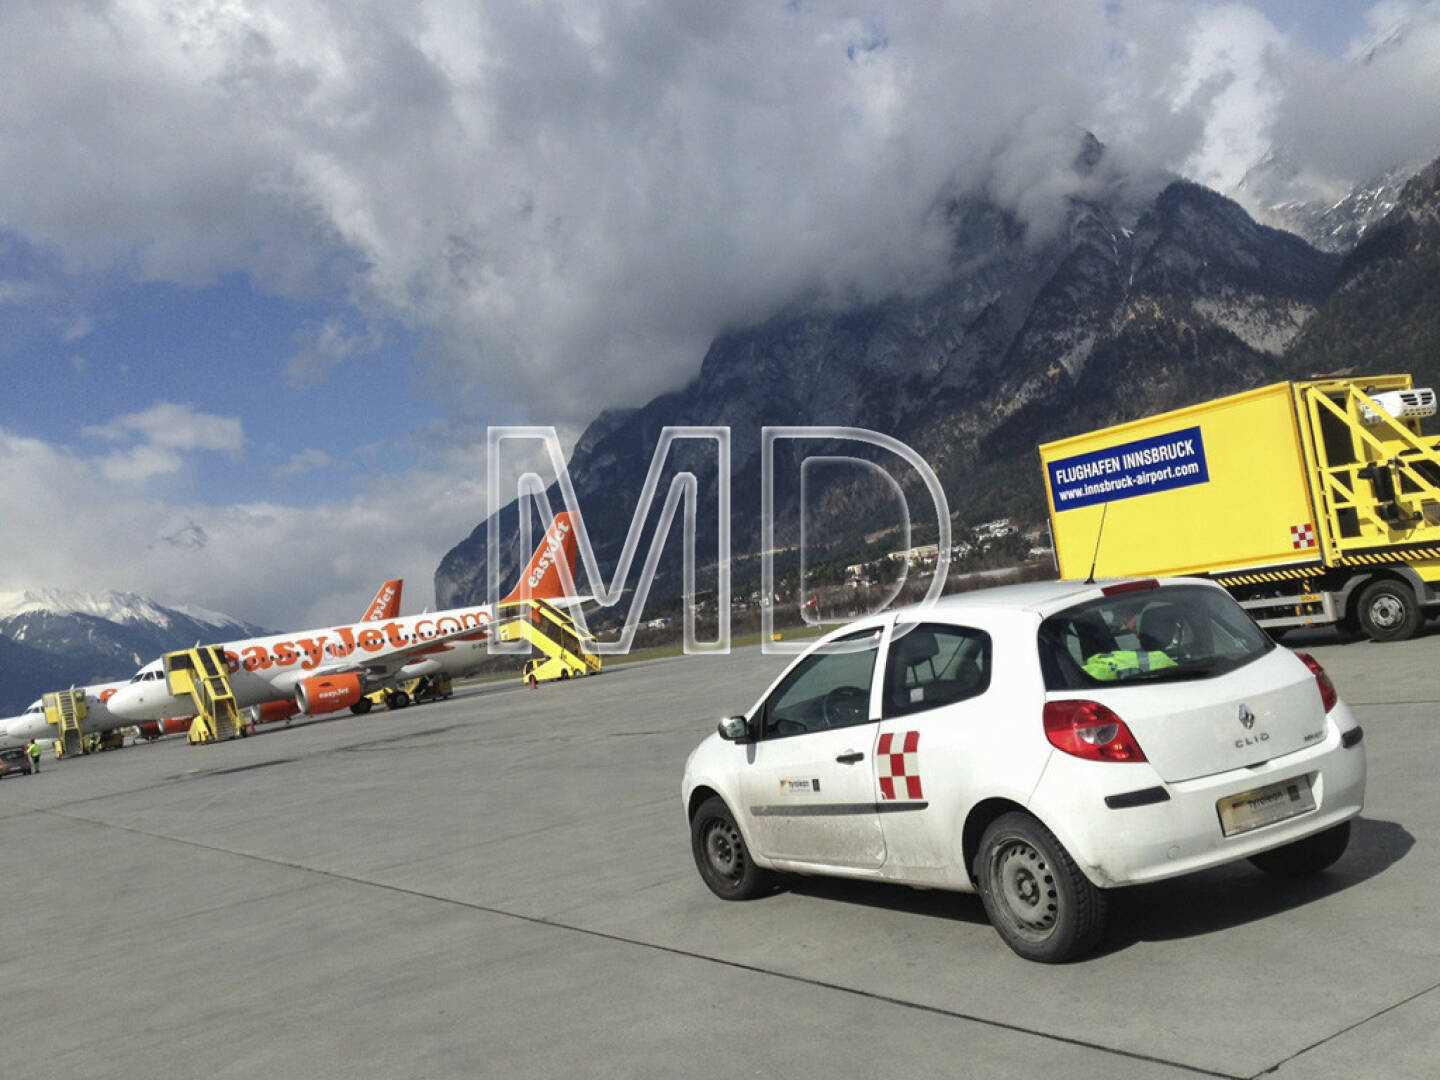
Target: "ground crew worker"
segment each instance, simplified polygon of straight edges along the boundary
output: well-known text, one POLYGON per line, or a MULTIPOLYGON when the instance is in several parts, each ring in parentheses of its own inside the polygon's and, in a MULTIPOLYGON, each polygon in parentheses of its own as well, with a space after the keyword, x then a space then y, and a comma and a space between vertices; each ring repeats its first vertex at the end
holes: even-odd
POLYGON ((29 756, 31 763, 31 769, 32 773, 38 773, 39 769, 40 760, 42 752, 40 746, 32 740, 26 743, 26 751, 29 756))

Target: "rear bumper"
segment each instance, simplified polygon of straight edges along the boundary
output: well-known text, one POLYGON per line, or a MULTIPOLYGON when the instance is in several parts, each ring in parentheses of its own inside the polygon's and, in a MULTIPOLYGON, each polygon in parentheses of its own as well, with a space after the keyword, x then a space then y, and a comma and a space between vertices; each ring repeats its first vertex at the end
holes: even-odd
POLYGON ((1167 785, 1146 763, 1124 764, 1086 762, 1057 751, 1047 765, 1028 808, 1053 831, 1091 880, 1104 888, 1161 880, 1237 860, 1310 836, 1358 815, 1363 808, 1366 774, 1365 743, 1355 739, 1356 721, 1343 702, 1331 712, 1325 741, 1260 765, 1167 785), (1301 776, 1309 777, 1316 808, 1295 817, 1228 837, 1223 834, 1217 805, 1221 799, 1301 776))

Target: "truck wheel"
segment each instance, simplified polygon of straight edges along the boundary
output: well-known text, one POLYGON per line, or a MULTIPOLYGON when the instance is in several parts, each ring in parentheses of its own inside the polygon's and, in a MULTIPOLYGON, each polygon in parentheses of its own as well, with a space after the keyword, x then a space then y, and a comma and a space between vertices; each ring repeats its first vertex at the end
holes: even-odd
POLYGON ((1095 948, 1103 935, 1107 904, 1106 895, 1086 877, 1053 834, 1033 816, 1019 811, 1002 814, 984 832, 975 858, 974 875, 987 916, 1004 941, 1022 958, 1045 963, 1060 963, 1083 956, 1095 948))
POLYGON ((1358 599, 1356 612, 1361 628, 1370 639, 1379 642, 1410 639, 1421 625, 1421 609, 1412 589, 1406 582, 1385 578, 1371 583, 1362 590, 1358 599))
POLYGON ((1272 850, 1251 856, 1249 861, 1258 868, 1272 876, 1295 878, 1317 873, 1329 867, 1342 856, 1348 845, 1351 829, 1350 821, 1346 821, 1321 832, 1272 850))
POLYGON ((770 889, 771 875, 754 863, 732 814, 721 797, 713 795, 699 807, 691 823, 692 853, 700 875, 708 887, 719 897, 729 900, 754 899, 770 889))

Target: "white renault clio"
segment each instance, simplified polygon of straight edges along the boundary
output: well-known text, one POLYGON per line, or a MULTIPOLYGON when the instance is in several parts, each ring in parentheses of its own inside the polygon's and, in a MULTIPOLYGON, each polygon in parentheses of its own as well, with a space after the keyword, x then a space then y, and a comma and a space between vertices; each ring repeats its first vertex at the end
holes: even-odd
POLYGON ((1319 872, 1342 856, 1365 793, 1366 765, 1361 728, 1314 659, 1276 646, 1220 587, 1197 580, 1029 583, 948 597, 933 605, 868 617, 827 636, 789 667, 745 716, 731 717, 697 747, 686 764, 682 790, 697 868, 708 886, 723 899, 750 899, 770 889, 770 871, 845 876, 980 893, 988 917, 1012 950, 1029 959, 1053 963, 1079 957, 1097 946, 1104 930, 1107 891, 1247 858, 1267 872, 1290 876, 1319 872))

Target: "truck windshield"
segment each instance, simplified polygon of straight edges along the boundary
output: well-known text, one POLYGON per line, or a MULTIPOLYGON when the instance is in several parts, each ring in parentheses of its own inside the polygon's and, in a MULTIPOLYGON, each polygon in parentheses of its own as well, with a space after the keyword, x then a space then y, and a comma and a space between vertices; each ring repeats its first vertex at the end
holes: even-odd
POLYGON ((1043 621, 1037 639, 1046 686, 1050 690, 1070 690, 1169 680, 1206 678, 1230 672, 1271 650, 1275 646, 1233 599, 1220 590, 1198 585, 1175 585, 1126 592, 1093 600, 1058 613, 1043 621))

